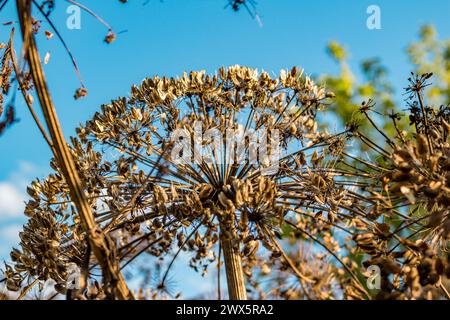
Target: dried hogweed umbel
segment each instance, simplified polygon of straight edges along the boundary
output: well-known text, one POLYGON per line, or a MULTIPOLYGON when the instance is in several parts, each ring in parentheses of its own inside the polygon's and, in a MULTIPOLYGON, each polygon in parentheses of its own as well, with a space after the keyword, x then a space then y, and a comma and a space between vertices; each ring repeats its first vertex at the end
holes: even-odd
MULTIPOLYGON (((381 267, 383 279, 379 297, 416 297, 432 291, 421 287, 439 282, 448 264, 436 251, 438 242, 442 246, 446 228, 445 197, 433 193, 436 188, 445 192, 447 170, 443 156, 434 161, 430 155, 438 150, 445 156, 448 152, 445 112, 429 113, 427 132, 434 132, 430 124, 439 128, 423 164, 418 170, 425 180, 417 178, 428 189, 414 187, 398 177, 406 171, 405 164, 397 156, 409 143, 403 135, 397 137, 401 143, 390 152, 368 140, 353 126, 338 134, 317 131, 316 113, 332 95, 316 85, 295 68, 273 79, 267 73, 237 66, 219 70, 217 75, 209 76, 202 72, 193 72, 178 79, 157 78, 146 79, 139 87, 135 86, 129 99, 122 98, 102 107, 102 111, 78 130, 79 137, 72 139, 72 151, 98 223, 117 243, 117 259, 124 268, 144 253, 171 260, 155 289, 167 292, 168 272, 181 251, 192 252, 191 267, 206 274, 210 263, 224 256, 231 298, 245 298, 251 287, 255 296, 263 297, 328 299, 339 297, 358 299, 371 297, 364 282, 361 267, 357 262, 362 256, 365 266, 376 264, 381 267), (248 159, 253 147, 247 140, 242 151, 246 156, 239 162, 227 157, 227 129, 243 134, 263 128, 267 141, 274 140, 277 131, 282 152, 275 171, 270 160, 263 157, 254 162, 248 159), (413 227, 421 225, 421 218, 410 217, 405 209, 412 201, 431 204, 443 212, 422 241, 411 241, 413 227), (379 156, 375 162, 350 155, 346 141, 353 136, 371 147, 379 156), (177 149, 180 144, 169 135, 173 132, 185 133, 182 145, 201 146, 202 156, 198 160, 177 149), (195 134, 199 127, 202 135, 212 129, 223 138, 218 145, 212 139, 197 141, 195 134), (264 285, 264 277, 279 285, 271 289, 264 285), (431 168, 434 174, 426 174, 423 168, 431 168), (394 231, 392 222, 398 223, 394 231)), ((26 213, 31 217, 21 236, 22 250, 13 251, 14 268, 8 267, 9 286, 17 289, 24 276, 56 279, 63 288, 68 265, 72 263, 92 269, 86 256, 87 249, 78 218, 70 206, 68 191, 56 164, 52 162, 57 173, 42 181, 36 181, 28 190, 33 199, 27 205, 26 213)), ((428 144, 424 127, 417 122, 417 139, 428 144)), ((415 165, 415 158, 407 164, 415 165)), ((102 297, 88 294, 88 298, 102 297)))
MULTIPOLYGON (((84 126, 78 129, 79 139, 73 139, 73 152, 97 218, 103 229, 119 241, 118 259, 122 261, 123 267, 144 251, 156 256, 170 255, 174 246, 178 246, 174 259, 182 249, 195 252, 190 264, 194 269, 206 271, 209 263, 218 259, 216 243, 221 239, 226 264, 239 267, 242 258, 246 275, 250 276, 257 260, 260 244, 273 253, 272 259, 283 254, 287 265, 304 281, 314 282, 297 269, 276 239, 287 219, 291 220, 303 214, 303 221, 289 222, 297 228, 307 227, 311 233, 317 232, 326 219, 311 212, 303 212, 301 208, 323 208, 331 221, 339 205, 349 206, 344 188, 335 188, 333 166, 347 138, 347 132, 331 135, 325 132, 318 132, 315 117, 317 111, 324 106, 323 101, 331 96, 295 68, 273 79, 265 72, 259 73, 252 69, 237 66, 219 70, 217 75, 209 76, 202 72, 193 72, 178 79, 157 78, 147 79, 139 87, 132 87, 132 96, 128 99, 122 98, 102 107, 102 111, 84 126), (226 141, 221 145, 212 147, 210 142, 203 145, 204 154, 200 162, 176 162, 171 158, 175 145, 168 135, 176 129, 192 133, 200 122, 202 133, 214 128, 225 138, 228 128, 243 133, 263 129, 267 132, 279 131, 279 143, 284 152, 278 164, 278 169, 270 174, 271 164, 265 159, 258 159, 258 163, 252 163, 246 156, 242 162, 232 161, 226 157, 226 141)), ((77 218, 68 205, 67 191, 57 173, 58 184, 52 191, 37 181, 36 186, 49 194, 38 194, 28 207, 35 215, 50 208, 69 221, 63 224, 66 250, 83 252, 83 235, 77 232, 77 218)), ((22 255, 38 259, 43 253, 24 242, 22 255)), ((66 263, 78 261, 70 255, 64 255, 66 263)), ((242 288, 236 288, 236 298, 243 298, 242 288)), ((37 264, 47 269, 48 260, 37 264)), ((246 144, 243 152, 250 152, 250 145, 246 144)), ((264 136, 268 140, 273 138, 270 133, 264 136)), ((60 279, 64 274, 50 276, 60 279)), ((165 275, 160 286, 164 287, 165 275)))

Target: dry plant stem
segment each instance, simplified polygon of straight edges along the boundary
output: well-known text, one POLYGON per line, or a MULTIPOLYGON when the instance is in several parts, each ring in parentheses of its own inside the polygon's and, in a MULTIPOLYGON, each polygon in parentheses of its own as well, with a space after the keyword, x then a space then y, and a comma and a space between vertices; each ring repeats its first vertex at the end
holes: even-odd
POLYGON ((28 61, 33 80, 39 100, 54 147, 56 153, 55 156, 58 161, 67 184, 70 190, 70 196, 75 205, 92 250, 102 269, 103 279, 112 298, 123 299, 131 299, 132 295, 128 288, 116 262, 113 254, 115 249, 111 242, 107 239, 95 222, 87 199, 82 187, 82 183, 76 169, 75 164, 67 144, 63 136, 60 124, 52 101, 47 86, 34 37, 32 34, 31 0, 16 0, 25 50, 26 57, 28 61))
POLYGON ((229 298, 231 300, 247 300, 247 295, 245 285, 245 281, 241 261, 241 257, 239 251, 239 249, 234 246, 232 239, 227 239, 221 236, 221 246, 223 253, 225 264, 229 298))
POLYGON ((450 294, 443 284, 442 283, 441 281, 439 285, 440 288, 444 293, 447 299, 450 299, 450 294))
POLYGON ((219 241, 219 249, 217 267, 218 271, 217 269, 218 274, 217 279, 217 286, 218 300, 222 300, 221 293, 221 283, 220 279, 221 275, 220 269, 221 271, 221 264, 222 248, 219 241))
MULTIPOLYGON (((307 277, 300 272, 294 263, 285 252, 279 243, 272 237, 269 238, 281 254, 289 266, 301 281, 305 281, 309 283, 315 283, 315 281, 307 277)), ((267 228, 263 228, 268 232, 267 228)))
POLYGON ((425 127, 425 131, 427 139, 429 149, 430 153, 433 153, 433 148, 430 140, 429 129, 428 120, 428 116, 425 109, 425 104, 423 100, 422 92, 420 91, 416 93, 420 106, 423 116, 425 127))
POLYGON ((39 282, 39 278, 36 278, 33 282, 24 288, 17 299, 15 300, 22 300, 31 289, 39 282))
POLYGON ((47 143, 51 149, 52 153, 55 154, 56 152, 50 138, 46 132, 35 112, 31 102, 27 97, 27 93, 23 85, 21 78, 21 74, 16 60, 15 53, 13 47, 12 41, 14 33, 14 27, 11 34, 10 42, 11 54, 11 59, 16 77, 17 81, 18 81, 21 92, 24 97, 27 106, 32 116, 43 136, 47 143))

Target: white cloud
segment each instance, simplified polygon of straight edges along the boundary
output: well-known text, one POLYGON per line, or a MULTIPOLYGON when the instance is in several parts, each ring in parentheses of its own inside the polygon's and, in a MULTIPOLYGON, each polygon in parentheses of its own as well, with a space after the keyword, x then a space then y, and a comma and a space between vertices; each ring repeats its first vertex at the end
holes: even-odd
POLYGON ((29 162, 25 161, 20 161, 18 165, 18 169, 10 174, 8 181, 12 182, 16 186, 22 190, 25 190, 26 188, 35 177, 44 177, 45 173, 43 170, 37 167, 33 164, 29 162))
POLYGON ((19 233, 27 219, 24 213, 25 201, 29 198, 26 192, 26 188, 36 176, 43 176, 43 170, 40 170, 31 163, 23 161, 19 163, 17 170, 10 172, 7 178, 3 180, 0 180, 0 261, 4 260, 9 260, 9 251, 13 246, 17 246, 19 242, 19 233))
POLYGON ((11 248, 15 247, 20 243, 19 233, 22 229, 22 223, 16 223, 10 224, 3 226, 0 225, 0 245, 1 243, 0 250, 0 261, 6 260, 7 262, 9 259, 9 255, 11 248))
POLYGON ((23 214, 25 196, 18 187, 11 182, 0 182, 0 220, 2 220, 19 217, 23 214))
POLYGON ((10 173, 7 179, 0 180, 0 223, 14 219, 23 217, 23 211, 25 206, 25 202, 28 197, 26 193, 26 188, 36 176, 43 176, 44 172, 31 163, 24 161, 20 161, 17 170, 10 173))
POLYGON ((0 228, 0 239, 3 241, 10 243, 16 243, 16 245, 19 241, 19 233, 22 229, 22 224, 16 223, 1 227, 0 228))

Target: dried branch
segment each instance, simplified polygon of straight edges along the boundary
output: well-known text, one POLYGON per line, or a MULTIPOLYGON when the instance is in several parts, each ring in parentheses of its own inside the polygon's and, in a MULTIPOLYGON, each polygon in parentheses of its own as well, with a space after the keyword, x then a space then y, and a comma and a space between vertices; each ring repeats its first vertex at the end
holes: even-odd
POLYGON ((117 262, 112 259, 114 248, 95 222, 89 205, 83 190, 82 183, 80 179, 71 154, 64 138, 62 132, 53 102, 50 97, 36 45, 34 37, 32 33, 31 0, 18 0, 16 1, 24 43, 26 58, 29 64, 38 97, 54 146, 56 152, 55 156, 59 163, 66 181, 70 190, 71 197, 76 207, 92 250, 102 269, 105 283, 110 295, 119 299, 130 299, 132 296, 117 266, 117 262))

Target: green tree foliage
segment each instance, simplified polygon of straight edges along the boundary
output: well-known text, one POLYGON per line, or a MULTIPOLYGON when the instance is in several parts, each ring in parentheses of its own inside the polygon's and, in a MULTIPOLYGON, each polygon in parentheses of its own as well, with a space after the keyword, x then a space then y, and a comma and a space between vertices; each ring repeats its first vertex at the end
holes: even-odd
MULTIPOLYGON (((368 121, 356 117, 362 102, 371 99, 377 104, 374 110, 379 113, 398 112, 402 109, 403 101, 396 101, 394 86, 388 76, 388 71, 379 58, 371 58, 362 60, 360 64, 362 75, 362 79, 357 78, 354 71, 350 68, 348 61, 350 54, 346 47, 332 40, 327 47, 327 51, 330 57, 339 64, 340 70, 337 75, 324 74, 318 78, 326 82, 326 86, 336 94, 335 102, 331 107, 330 111, 334 113, 343 124, 347 124, 352 121, 357 120, 363 132, 370 134, 368 121)), ((428 100, 435 105, 450 104, 450 40, 440 40, 434 26, 426 25, 420 29, 418 40, 410 44, 407 49, 407 54, 412 64, 412 71, 419 74, 430 72, 434 74, 434 83, 426 92, 428 100)), ((389 133, 393 130, 392 123, 374 115, 377 120, 381 121, 380 127, 389 133)))
POLYGON ((427 92, 427 98, 434 104, 450 104, 450 40, 440 40, 436 31, 432 26, 427 25, 422 27, 419 33, 419 41, 411 44, 407 50, 410 60, 414 65, 417 73, 425 73, 425 69, 434 74, 434 85, 427 92))

